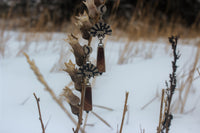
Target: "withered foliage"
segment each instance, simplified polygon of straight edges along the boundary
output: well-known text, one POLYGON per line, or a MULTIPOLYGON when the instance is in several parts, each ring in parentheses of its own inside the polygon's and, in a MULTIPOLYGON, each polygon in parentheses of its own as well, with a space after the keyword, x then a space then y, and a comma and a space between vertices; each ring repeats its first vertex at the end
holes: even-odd
POLYGON ((75 68, 75 64, 72 63, 71 60, 67 63, 65 63, 66 69, 63 70, 69 74, 71 78, 74 83, 74 86, 76 90, 81 91, 82 83, 82 77, 81 77, 77 75, 78 69, 75 68))
POLYGON ((62 96, 65 97, 66 100, 69 104, 71 108, 72 113, 78 116, 79 117, 80 102, 80 98, 73 93, 71 89, 70 89, 66 86, 63 90, 62 96))
POLYGON ((68 35, 68 39, 65 40, 68 41, 68 42, 72 48, 73 49, 73 53, 75 57, 76 61, 76 63, 78 66, 82 66, 84 64, 85 60, 86 60, 85 55, 83 48, 78 41, 78 38, 76 37, 72 34, 70 35, 68 35))

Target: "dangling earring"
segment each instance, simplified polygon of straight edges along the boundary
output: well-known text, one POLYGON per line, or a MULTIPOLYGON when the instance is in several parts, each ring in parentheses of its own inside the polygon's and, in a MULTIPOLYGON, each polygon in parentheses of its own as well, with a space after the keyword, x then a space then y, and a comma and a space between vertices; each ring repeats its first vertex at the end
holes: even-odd
POLYGON ((83 92, 85 96, 84 102, 84 106, 83 110, 87 112, 87 113, 92 110, 92 89, 90 84, 89 81, 90 78, 95 76, 99 75, 99 73, 98 68, 89 61, 89 56, 92 51, 92 48, 89 46, 85 45, 83 48, 86 56, 85 59, 86 57, 86 63, 81 66, 78 70, 77 74, 82 77, 83 77, 83 85, 85 92, 83 92))
POLYGON ((84 108, 85 111, 88 112, 92 110, 92 89, 90 84, 88 82, 85 87, 85 95, 84 108))
POLYGON ((106 68, 105 62, 105 58, 104 49, 103 40, 106 34, 109 35, 111 35, 112 31, 109 25, 103 22, 103 13, 104 15, 106 11, 106 7, 105 5, 101 5, 98 9, 100 13, 100 18, 99 22, 94 25, 91 29, 90 32, 91 36, 95 37, 96 36, 97 36, 100 42, 99 42, 97 50, 97 67, 99 71, 99 73, 101 73, 105 72, 106 68))
POLYGON ((105 71, 105 58, 104 49, 104 45, 101 43, 98 44, 97 57, 97 61, 96 65, 100 73, 106 72, 105 71))

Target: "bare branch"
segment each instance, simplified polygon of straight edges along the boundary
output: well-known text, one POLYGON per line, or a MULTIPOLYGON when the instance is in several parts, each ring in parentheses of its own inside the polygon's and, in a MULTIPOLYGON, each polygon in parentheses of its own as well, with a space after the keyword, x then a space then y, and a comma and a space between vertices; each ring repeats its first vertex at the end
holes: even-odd
POLYGON ((140 109, 143 110, 150 104, 157 99, 158 96, 157 95, 155 96, 147 103, 140 109))
POLYGON ((126 96, 124 106, 123 114, 121 123, 120 132, 121 133, 122 133, 123 124, 124 122, 125 114, 127 110, 127 104, 129 92, 126 92, 126 96))
MULTIPOLYGON (((78 133, 79 130, 82 123, 82 117, 84 105, 85 99, 85 88, 86 90, 85 85, 85 80, 84 83, 82 85, 81 98, 81 107, 79 111, 79 118, 77 126, 75 131, 74 132, 74 133, 78 133)), ((84 131, 85 130, 81 131, 84 132, 84 131)))
POLYGON ((112 129, 111 125, 107 122, 100 116, 94 112, 92 111, 90 112, 93 114, 98 118, 106 125, 110 128, 112 129))
POLYGON ((45 128, 43 122, 41 113, 40 108, 39 101, 40 101, 39 97, 38 99, 35 93, 33 93, 34 96, 36 100, 39 114, 39 119, 41 123, 42 131, 42 133, 45 133, 45 128))
POLYGON ((85 132, 86 123, 87 125, 87 120, 89 113, 86 113, 85 121, 84 122, 83 129, 85 132))
POLYGON ((161 99, 160 112, 159 125, 157 128, 157 133, 160 133, 161 129, 162 117, 163 116, 162 113, 163 107, 164 93, 165 92, 163 88, 162 90, 162 95, 161 99))
MULTIPOLYGON (((49 92, 49 93, 52 97, 53 99, 61 108, 67 115, 76 126, 77 124, 77 123, 70 113, 68 111, 64 106, 62 102, 57 98, 55 93, 53 91, 48 85, 44 79, 44 78, 40 72, 39 71, 39 70, 35 64, 33 60, 32 62, 29 57, 26 53, 23 54, 26 56, 27 62, 28 62, 30 66, 37 78, 40 82, 42 84, 45 86, 45 90, 49 92)), ((81 127, 81 131, 83 131, 82 129, 81 127)))
POLYGON ((111 111, 114 111, 114 109, 107 107, 99 105, 94 105, 92 106, 104 109, 111 111))

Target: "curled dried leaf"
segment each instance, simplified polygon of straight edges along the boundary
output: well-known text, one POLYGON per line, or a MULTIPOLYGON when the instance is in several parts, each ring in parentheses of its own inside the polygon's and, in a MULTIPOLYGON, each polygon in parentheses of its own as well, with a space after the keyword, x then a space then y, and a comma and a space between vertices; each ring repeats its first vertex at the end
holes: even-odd
POLYGON ((85 54, 82 46, 79 44, 78 39, 78 38, 71 34, 72 35, 68 35, 68 39, 67 39, 73 50, 74 55, 76 60, 76 64, 79 66, 82 66, 84 63, 86 59, 85 58, 85 54))
POLYGON ((81 91, 82 77, 78 76, 77 74, 78 70, 75 68, 75 64, 72 63, 71 60, 67 63, 65 63, 66 69, 63 70, 65 71, 69 74, 71 78, 74 83, 75 89, 79 91, 81 91))
POLYGON ((94 0, 94 2, 97 7, 105 3, 103 2, 106 0, 94 0))
POLYGON ((87 1, 83 1, 83 2, 86 6, 88 10, 88 13, 89 17, 94 18, 96 18, 98 15, 98 13, 96 5, 94 4, 94 0, 85 0, 87 1))
POLYGON ((71 110, 73 114, 78 116, 79 118, 79 114, 80 110, 79 112, 80 106, 81 105, 75 105, 77 106, 70 104, 69 104, 71 108, 71 110))
POLYGON ((71 112, 79 117, 80 102, 79 96, 78 98, 75 94, 73 94, 72 90, 67 87, 66 87, 62 90, 64 90, 61 96, 63 96, 65 99, 69 104, 71 108, 71 112))
POLYGON ((87 13, 86 12, 85 10, 84 13, 78 16, 76 16, 76 19, 78 19, 78 21, 82 22, 80 23, 89 22, 89 18, 87 13))
POLYGON ((70 105, 75 105, 75 106, 79 105, 80 101, 79 97, 75 95, 72 91, 72 90, 67 87, 64 88, 63 96, 67 99, 68 103, 72 104, 70 105))
POLYGON ((74 83, 75 89, 79 91, 81 91, 82 87, 82 78, 81 77, 77 77, 79 78, 75 78, 77 79, 74 83))
POLYGON ((72 63, 71 60, 67 63, 65 63, 66 69, 63 70, 66 71, 70 76, 73 81, 75 80, 76 72, 75 64, 72 63))
POLYGON ((90 36, 89 31, 91 29, 92 25, 86 12, 84 11, 85 12, 81 15, 76 17, 78 20, 76 24, 79 28, 81 32, 83 38, 87 40, 89 40, 90 36))

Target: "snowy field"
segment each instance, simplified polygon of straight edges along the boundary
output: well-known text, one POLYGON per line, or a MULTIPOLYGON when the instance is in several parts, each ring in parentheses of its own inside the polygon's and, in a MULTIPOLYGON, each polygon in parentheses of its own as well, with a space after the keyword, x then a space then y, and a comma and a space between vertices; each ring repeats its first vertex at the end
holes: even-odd
MULTIPOLYGON (((159 122, 160 99, 161 91, 165 86, 165 81, 169 81, 169 73, 171 73, 171 63, 172 59, 171 48, 166 39, 161 39, 155 42, 143 41, 133 42, 134 47, 131 49, 134 53, 138 48, 139 52, 126 61, 126 64, 119 64, 117 63, 120 56, 120 52, 126 43, 126 40, 112 41, 114 40, 108 40, 105 47, 106 53, 106 65, 107 71, 102 76, 98 76, 93 87, 93 104, 105 106, 113 109, 115 111, 110 111, 94 106, 93 111, 99 115, 109 123, 113 127, 110 128, 100 121, 97 117, 90 113, 89 114, 87 123, 94 126, 86 126, 86 133, 115 133, 119 130, 121 122, 125 98, 125 93, 129 91, 128 108, 123 129, 123 133, 140 133, 142 129, 145 129, 145 133, 155 133, 159 122), (143 109, 141 108, 158 94, 159 94, 152 103, 143 109)), ((38 115, 37 105, 33 95, 34 91, 40 99, 41 112, 43 119, 45 125, 48 122, 46 133, 64 133, 72 132, 72 128, 76 127, 58 105, 52 99, 48 92, 44 90, 44 87, 37 81, 36 77, 30 68, 24 56, 18 51, 26 45, 27 41, 24 36, 19 39, 18 33, 13 32, 9 32, 10 39, 6 41, 6 48, 4 58, 0 57, 0 133, 41 133, 42 131, 38 115)), ((49 85, 54 90, 58 97, 65 86, 71 81, 69 76, 64 72, 50 72, 59 59, 61 50, 70 48, 64 40, 66 38, 66 34, 55 33, 49 41, 41 38, 36 41, 32 40, 28 41, 29 45, 24 51, 33 59, 49 85)), ((200 129, 200 78, 194 80, 190 90, 184 113, 176 112, 172 121, 172 125, 170 129, 170 133, 199 133, 200 129)), ((188 72, 194 61, 197 49, 196 45, 189 45, 180 39, 178 43, 178 48, 181 54, 181 58, 178 62, 178 73, 184 71, 188 72)), ((93 53, 91 59, 95 61, 96 55, 97 40, 93 40, 93 53)), ((73 55, 66 57, 66 63, 70 59, 74 62, 73 55)), ((178 95, 178 91, 176 91, 173 99, 177 99, 178 95)), ((65 103, 66 108, 70 111, 69 105, 65 103)), ((195 72, 194 78, 198 76, 198 72, 195 72)), ((76 121, 78 117, 73 115, 76 121)), ((7 36, 8 32, 3 35, 7 36)), ((195 40, 189 42, 195 42, 195 40)))

